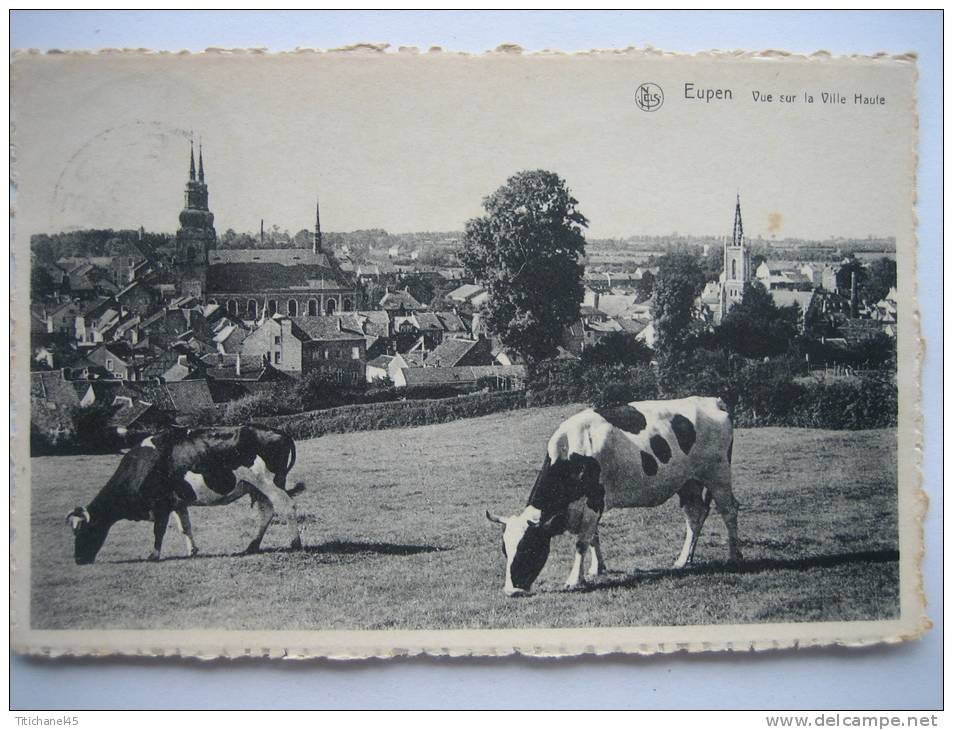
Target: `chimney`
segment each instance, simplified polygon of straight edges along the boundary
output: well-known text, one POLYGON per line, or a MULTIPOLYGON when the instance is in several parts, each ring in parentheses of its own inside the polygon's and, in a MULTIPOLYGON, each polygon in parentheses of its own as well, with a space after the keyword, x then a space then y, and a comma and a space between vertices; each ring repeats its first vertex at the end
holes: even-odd
POLYGON ((263 219, 261 219, 260 228, 260 248, 264 248, 264 224, 263 219))
POLYGON ((850 314, 851 318, 856 318, 858 315, 858 305, 856 279, 856 271, 852 271, 851 274, 850 297, 850 314))

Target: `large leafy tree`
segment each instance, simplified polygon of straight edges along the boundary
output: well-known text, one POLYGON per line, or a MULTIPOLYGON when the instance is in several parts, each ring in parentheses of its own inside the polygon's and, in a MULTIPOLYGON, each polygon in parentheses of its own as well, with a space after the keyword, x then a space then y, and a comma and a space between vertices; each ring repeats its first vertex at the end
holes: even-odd
POLYGON ((662 379, 666 380, 685 359, 701 327, 701 321, 696 305, 696 300, 704 286, 705 274, 696 257, 687 253, 672 253, 661 257, 658 262, 659 270, 656 282, 652 314, 656 335, 655 349, 662 379))
POLYGON ((885 298, 890 288, 895 287, 897 282, 897 266, 895 261, 883 256, 871 263, 866 280, 861 290, 861 297, 869 304, 875 304, 885 298))
POLYGON ((573 198, 563 180, 554 173, 542 170, 520 172, 508 179, 506 184, 484 200, 486 215, 467 221, 461 258, 468 273, 487 290, 489 297, 481 310, 486 326, 507 347, 521 354, 532 371, 540 361, 553 355, 563 336, 564 328, 578 318, 583 293, 581 260, 585 246, 583 230, 589 222, 576 208, 578 201, 573 198))
POLYGON ((776 356, 786 352, 797 335, 800 312, 798 306, 784 307, 776 306, 770 294, 759 281, 745 284, 742 301, 733 306, 723 319, 715 335, 726 349, 746 357, 757 358, 776 356))

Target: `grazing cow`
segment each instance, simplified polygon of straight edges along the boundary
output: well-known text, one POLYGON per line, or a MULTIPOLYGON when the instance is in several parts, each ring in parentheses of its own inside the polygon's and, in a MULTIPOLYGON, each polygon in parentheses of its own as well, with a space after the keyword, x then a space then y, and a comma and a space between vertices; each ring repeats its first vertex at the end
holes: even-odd
POLYGON ((583 559, 588 550, 590 562, 586 575, 589 579, 605 571, 597 529, 604 510, 611 507, 657 507, 677 493, 687 521, 686 538, 674 566, 680 569, 692 560, 696 543, 713 499, 727 526, 730 560, 741 560, 737 532, 737 504, 731 488, 732 423, 721 399, 693 397, 679 400, 634 402, 627 405, 585 410, 564 421, 549 440, 546 456, 526 506, 520 514, 504 518, 487 512, 488 520, 504 525, 503 552, 506 559, 504 594, 511 596, 528 593, 548 558, 551 538, 566 531, 576 535, 576 552, 565 588, 580 586, 583 559))
POLYGON ((245 552, 257 552, 277 506, 289 516, 293 550, 302 547, 296 512, 291 496, 305 487, 299 483, 291 490, 286 489, 287 476, 294 464, 296 452, 293 439, 283 433, 252 425, 229 428, 185 429, 173 428, 146 438, 141 445, 124 455, 115 474, 87 507, 77 507, 66 517, 75 535, 74 557, 78 564, 92 563, 113 524, 120 520, 150 520, 154 522, 154 548, 149 560, 158 560, 170 515, 175 514, 190 555, 197 553, 188 512, 188 506, 215 506, 228 504, 248 494, 259 511, 259 531, 245 552))

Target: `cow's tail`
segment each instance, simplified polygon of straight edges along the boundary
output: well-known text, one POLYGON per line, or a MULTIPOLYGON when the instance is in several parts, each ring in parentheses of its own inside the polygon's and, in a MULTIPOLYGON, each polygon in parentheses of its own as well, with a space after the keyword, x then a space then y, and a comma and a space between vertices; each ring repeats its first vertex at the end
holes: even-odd
MULTIPOLYGON (((290 496, 294 496, 306 490, 306 485, 302 480, 298 480, 291 489, 286 490, 286 493, 290 496)), ((289 474, 296 461, 296 447, 294 439, 290 438, 291 444, 289 459, 287 470, 289 474)))

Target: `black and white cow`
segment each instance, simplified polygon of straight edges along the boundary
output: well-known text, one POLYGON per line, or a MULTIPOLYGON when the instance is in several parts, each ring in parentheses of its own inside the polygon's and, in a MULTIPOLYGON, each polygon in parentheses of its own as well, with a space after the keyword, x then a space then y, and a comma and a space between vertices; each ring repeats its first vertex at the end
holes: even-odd
POLYGON ((149 560, 158 560, 170 515, 175 515, 191 556, 197 553, 188 512, 188 506, 215 506, 228 504, 248 494, 259 511, 259 531, 245 552, 257 552, 277 507, 289 516, 293 550, 301 547, 296 510, 291 496, 305 487, 300 482, 291 490, 286 489, 287 476, 296 460, 294 439, 280 432, 252 425, 227 428, 184 429, 174 428, 146 438, 141 444, 124 455, 115 473, 95 498, 85 507, 77 507, 66 517, 74 533, 74 556, 77 564, 93 563, 113 524, 121 520, 154 521, 154 547, 149 560))
POLYGON ((687 523, 686 538, 674 566, 679 569, 690 562, 712 500, 727 525, 730 560, 741 560, 737 531, 737 504, 731 487, 732 425, 724 403, 716 398, 691 397, 679 400, 634 402, 630 404, 580 412, 563 422, 549 440, 546 456, 524 511, 506 518, 486 512, 487 519, 503 525, 503 552, 506 559, 504 592, 508 597, 527 593, 545 565, 552 537, 568 531, 576 536, 576 553, 565 587, 579 587, 584 555, 590 555, 587 579, 605 571, 597 529, 604 509, 622 507, 655 507, 678 493, 687 523))

